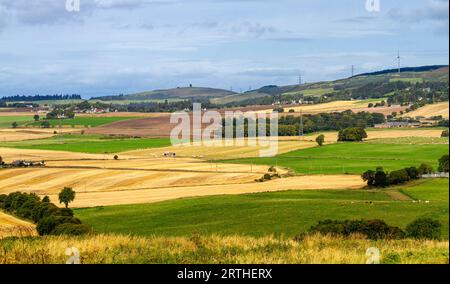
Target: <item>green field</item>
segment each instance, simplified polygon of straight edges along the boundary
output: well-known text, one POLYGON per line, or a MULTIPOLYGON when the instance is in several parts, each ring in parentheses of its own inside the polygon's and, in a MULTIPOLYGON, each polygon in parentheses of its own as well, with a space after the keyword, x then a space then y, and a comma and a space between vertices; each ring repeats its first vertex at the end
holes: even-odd
POLYGON ((298 173, 307 174, 361 174, 367 170, 381 166, 386 170, 390 171, 413 166, 418 166, 422 163, 428 163, 437 169, 438 163, 438 159, 449 152, 448 145, 444 144, 436 144, 432 145, 428 144, 405 144, 365 143, 340 143, 295 151, 277 156, 272 158, 255 158, 232 160, 228 160, 224 162, 271 165, 286 167, 292 169, 298 173))
POLYGON ((96 135, 86 135, 64 134, 45 139, 21 141, 19 142, 9 142, 1 144, 4 147, 8 147, 24 149, 54 150, 75 152, 94 153, 117 153, 130 150, 163 147, 171 145, 170 139, 160 138, 162 139, 125 138, 118 138, 96 135))
MULTIPOLYGON (((53 119, 47 120, 52 127, 56 127, 60 125, 65 126, 76 126, 95 127, 119 121, 135 119, 139 117, 76 117, 73 119, 53 119)), ((31 124, 34 126, 40 126, 43 120, 31 124)))
POLYGON ((291 237, 303 232, 318 221, 326 219, 384 219, 387 223, 404 228, 410 222, 419 217, 428 217, 442 221, 443 226, 443 236, 448 239, 449 223, 448 201, 449 203, 448 179, 438 179, 417 182, 403 188, 375 191, 357 190, 292 191, 231 196, 221 196, 175 200, 152 204, 104 207, 76 210, 75 213, 83 222, 93 226, 95 231, 148 236, 156 235, 173 236, 187 236, 198 233, 205 234, 265 236, 270 235, 291 237), (391 198, 390 191, 395 191, 398 195, 398 190, 406 192, 409 196, 419 199, 432 201, 428 203, 413 203, 412 200, 400 201, 391 198))
POLYGON ((21 126, 34 121, 32 116, 0 116, 0 128, 12 128, 12 124, 13 122, 17 122, 18 125, 21 126))

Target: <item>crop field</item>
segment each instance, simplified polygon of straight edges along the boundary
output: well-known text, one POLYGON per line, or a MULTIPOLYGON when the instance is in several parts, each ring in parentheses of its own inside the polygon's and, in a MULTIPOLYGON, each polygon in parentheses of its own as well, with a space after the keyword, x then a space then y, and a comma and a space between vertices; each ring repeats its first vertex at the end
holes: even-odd
POLYGON ((45 139, 13 142, 3 144, 4 147, 12 147, 20 149, 52 150, 59 151, 79 152, 90 153, 116 153, 136 149, 155 148, 167 146, 171 144, 169 139, 164 138, 160 139, 120 138, 109 137, 97 135, 64 134, 45 139))
POLYGON ((297 173, 308 174, 361 174, 367 170, 382 166, 386 170, 390 171, 412 166, 418 166, 422 163, 428 163, 437 169, 437 162, 439 158, 449 152, 448 145, 444 144, 429 145, 429 144, 422 145, 418 144, 412 145, 406 144, 344 143, 335 144, 295 151, 277 156, 272 158, 252 158, 248 159, 228 160, 227 162, 237 163, 258 164, 274 165, 294 169, 297 173))
POLYGON ((12 124, 15 122, 20 126, 30 123, 34 121, 32 116, 0 116, 0 128, 12 128, 12 124))
POLYGON ((86 223, 93 226, 96 231, 107 233, 131 234, 145 236, 157 235, 172 236, 188 236, 195 234, 245 235, 258 237, 270 235, 292 237, 303 232, 318 221, 328 219, 383 219, 388 223, 404 228, 406 224, 419 217, 428 217, 440 220, 443 224, 443 236, 448 239, 449 222, 448 201, 448 179, 422 181, 401 187, 385 190, 328 190, 288 191, 230 196, 217 196, 175 200, 151 204, 102 207, 76 210, 76 215, 86 223), (393 198, 389 191, 404 192, 408 195, 406 199, 393 198), (421 200, 430 202, 413 202, 413 200, 421 200))
MULTIPOLYGON (((354 101, 336 101, 327 103, 310 105, 299 106, 285 107, 289 110, 292 109, 297 113, 301 112, 305 114, 312 114, 328 112, 338 112, 348 110, 367 108, 368 104, 374 100, 356 100, 354 101)), ((272 109, 264 110, 260 111, 256 111, 256 113, 269 113, 273 111, 273 107, 272 109)))
MULTIPOLYGON (((116 116, 112 117, 98 117, 78 116, 73 119, 54 119, 46 120, 50 123, 51 127, 56 127, 60 125, 67 126, 75 126, 92 127, 96 127, 102 125, 109 124, 115 122, 124 120, 133 119, 133 117, 120 117, 116 116)), ((33 122, 33 126, 40 126, 43 121, 39 121, 34 123, 33 122)))
POLYGON ((440 102, 442 103, 430 104, 432 105, 427 105, 416 110, 408 113, 405 113, 404 116, 411 117, 425 117, 427 118, 435 116, 441 116, 448 119, 449 117, 449 102, 440 102))
POLYGON ((0 239, 5 237, 9 237, 14 236, 19 237, 36 236, 35 225, 6 214, 0 211, 0 239))
POLYGON ((141 237, 112 234, 101 234, 92 236, 72 237, 66 236, 37 238, 24 240, 18 239, 10 239, 0 243, 0 263, 9 264, 58 264, 65 263, 67 259, 65 252, 68 245, 79 248, 82 257, 81 264, 224 264, 355 264, 365 264, 367 260, 366 251, 370 246, 379 248, 381 255, 381 264, 448 264, 449 252, 449 243, 445 241, 393 240, 372 241, 359 238, 345 238, 322 236, 310 236, 300 243, 291 239, 266 236, 259 238, 244 236, 205 236, 195 235, 188 237, 141 237))

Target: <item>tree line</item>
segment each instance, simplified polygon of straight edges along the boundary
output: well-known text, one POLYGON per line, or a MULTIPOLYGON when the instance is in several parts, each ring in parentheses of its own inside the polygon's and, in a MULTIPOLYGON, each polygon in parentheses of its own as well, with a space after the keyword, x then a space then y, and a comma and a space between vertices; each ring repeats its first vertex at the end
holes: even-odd
POLYGON ((64 95, 20 95, 10 96, 4 97, 0 99, 0 102, 19 102, 24 101, 31 102, 35 101, 52 100, 80 100, 82 99, 80 95, 75 94, 69 95, 70 94, 66 94, 64 95))

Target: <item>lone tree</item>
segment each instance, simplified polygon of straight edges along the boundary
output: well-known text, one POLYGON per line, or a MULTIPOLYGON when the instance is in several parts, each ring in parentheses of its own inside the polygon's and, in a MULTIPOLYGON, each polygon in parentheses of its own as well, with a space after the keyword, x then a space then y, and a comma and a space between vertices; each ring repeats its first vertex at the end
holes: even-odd
POLYGON ((66 187, 59 193, 59 199, 60 203, 64 203, 66 208, 68 208, 69 202, 70 204, 73 200, 74 201, 76 195, 75 191, 72 188, 66 187))
POLYGON ((449 137, 449 130, 444 130, 441 135, 441 137, 445 138, 443 137, 449 137))
POLYGON ((35 116, 33 117, 36 122, 40 120, 40 116, 36 114, 37 115, 33 115, 35 116))
POLYGON ((12 124, 12 128, 14 128, 14 129, 18 127, 18 123, 17 122, 13 122, 12 124))
POLYGON ((316 138, 316 142, 317 142, 319 146, 323 146, 323 145, 325 141, 325 136, 322 134, 320 135, 316 138))

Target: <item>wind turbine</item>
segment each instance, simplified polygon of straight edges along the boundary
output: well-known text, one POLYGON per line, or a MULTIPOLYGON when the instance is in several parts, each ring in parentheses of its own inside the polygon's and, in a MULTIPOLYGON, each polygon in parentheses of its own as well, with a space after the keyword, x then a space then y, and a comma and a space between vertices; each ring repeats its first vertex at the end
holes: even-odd
POLYGON ((401 61, 400 50, 398 50, 398 54, 396 58, 396 60, 398 64, 398 72, 400 75, 401 71, 401 61))

